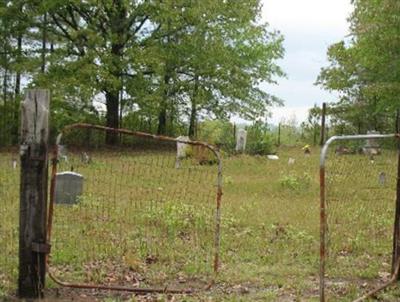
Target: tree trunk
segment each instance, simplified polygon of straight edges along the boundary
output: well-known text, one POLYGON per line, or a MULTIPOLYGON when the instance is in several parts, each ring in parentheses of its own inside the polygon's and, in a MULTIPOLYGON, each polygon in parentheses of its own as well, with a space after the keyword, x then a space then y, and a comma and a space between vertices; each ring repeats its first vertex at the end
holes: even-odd
MULTIPOLYGON (((119 124, 119 93, 118 89, 113 91, 107 91, 105 92, 106 100, 106 126, 112 128, 118 128, 119 124)), ((106 135, 106 144, 110 145, 114 145, 118 143, 118 136, 116 133, 112 132, 107 132, 106 135)))
MULTIPOLYGON (((19 124, 18 120, 19 112, 20 97, 21 81, 21 73, 19 69, 18 70, 15 77, 14 98, 13 112, 12 135, 12 144, 16 144, 18 143, 19 129, 19 124)), ((19 33, 17 40, 17 59, 19 64, 21 63, 22 43, 22 33, 19 33)))
MULTIPOLYGON (((112 36, 115 36, 111 44, 111 56, 112 60, 111 65, 111 71, 110 76, 115 79, 119 79, 117 87, 105 87, 106 105, 107 112, 106 115, 106 126, 112 128, 119 128, 119 119, 120 93, 122 89, 121 80, 122 72, 123 68, 122 61, 124 46, 125 46, 123 41, 126 37, 126 27, 122 26, 125 24, 127 11, 123 1, 113 1, 114 4, 112 9, 110 10, 109 17, 111 21, 110 30, 112 36)), ((111 132, 106 132, 106 144, 113 145, 118 143, 119 137, 117 133, 111 132)))
POLYGON ((195 133, 197 116, 197 102, 198 88, 199 84, 198 77, 197 75, 195 78, 195 83, 192 97, 191 108, 190 121, 188 135, 190 138, 194 138, 195 137, 195 133))
POLYGON ((165 104, 161 104, 162 107, 159 113, 158 118, 158 123, 157 134, 160 135, 165 135, 166 133, 166 124, 167 116, 166 118, 167 112, 165 104))
POLYGON ((41 66, 41 72, 43 73, 45 72, 46 64, 46 57, 47 39, 47 13, 45 13, 43 17, 43 21, 42 36, 42 50, 41 57, 42 61, 41 66))
POLYGON ((167 120, 167 103, 169 95, 169 82, 170 78, 169 73, 169 68, 167 67, 166 73, 164 77, 164 86, 162 100, 160 105, 160 109, 158 117, 158 123, 157 134, 160 135, 164 135, 166 134, 167 126, 166 124, 167 120))

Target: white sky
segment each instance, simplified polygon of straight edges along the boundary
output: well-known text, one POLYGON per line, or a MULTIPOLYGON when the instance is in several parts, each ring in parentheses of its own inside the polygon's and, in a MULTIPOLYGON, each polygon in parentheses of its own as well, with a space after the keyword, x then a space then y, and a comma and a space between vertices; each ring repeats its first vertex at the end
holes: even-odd
POLYGON ((328 46, 343 39, 348 33, 348 26, 347 19, 353 9, 350 0, 263 0, 263 20, 270 24, 270 28, 278 30, 284 35, 285 58, 278 63, 287 74, 287 79, 279 79, 279 85, 263 85, 266 91, 279 97, 285 101, 285 108, 272 108, 272 118, 269 122, 276 124, 283 118, 287 119, 295 114, 298 122, 303 121, 307 116, 307 110, 316 103, 320 104, 325 101, 332 101, 336 100, 335 96, 313 85, 319 73, 321 67, 327 66, 326 53, 328 46))

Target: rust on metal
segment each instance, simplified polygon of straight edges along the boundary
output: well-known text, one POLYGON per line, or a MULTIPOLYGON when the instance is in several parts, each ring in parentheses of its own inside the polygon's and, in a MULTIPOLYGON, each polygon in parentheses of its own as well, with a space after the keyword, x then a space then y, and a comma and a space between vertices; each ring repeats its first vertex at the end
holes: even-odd
POLYGON ((209 149, 214 153, 217 158, 219 158, 218 151, 217 147, 207 143, 199 141, 187 141, 161 135, 156 135, 138 131, 134 131, 126 129, 120 128, 112 128, 104 126, 88 124, 84 123, 78 123, 72 124, 67 126, 62 130, 57 139, 57 145, 62 137, 62 134, 70 130, 78 128, 83 129, 94 129, 109 132, 114 132, 120 134, 127 134, 127 135, 139 137, 151 139, 163 141, 184 143, 186 144, 203 146, 209 149))
POLYGON ((51 250, 51 245, 46 243, 42 243, 32 242, 32 246, 31 248, 33 252, 43 254, 49 254, 51 250))
MULTIPOLYGON (((77 123, 65 127, 57 137, 56 145, 53 152, 50 194, 50 198, 47 229, 47 241, 49 245, 51 241, 53 218, 54 214, 55 194, 57 168, 59 153, 59 146, 63 134, 68 131, 78 128, 83 129, 96 129, 101 131, 112 132, 133 136, 163 141, 183 143, 193 145, 202 146, 209 149, 216 156, 218 163, 217 192, 216 203, 216 217, 214 251, 214 273, 217 274, 219 267, 220 236, 221 214, 222 186, 222 161, 217 147, 200 141, 184 141, 170 137, 150 134, 142 132, 118 128, 111 128, 103 126, 81 123, 77 123)), ((183 289, 157 288, 143 288, 133 287, 113 286, 92 284, 72 283, 62 281, 52 274, 50 266, 50 258, 48 254, 46 256, 46 269, 51 279, 56 283, 62 286, 66 287, 86 289, 111 290, 132 292, 136 294, 160 293, 179 294, 191 294, 195 292, 193 289, 183 289)), ((212 280, 209 287, 214 284, 214 280, 212 280)))
POLYGON ((325 201, 325 167, 321 166, 320 169, 320 301, 323 302, 325 301, 325 261, 326 253, 325 249, 326 231, 326 224, 325 201))
POLYGON ((218 185, 217 200, 216 220, 215 241, 214 263, 214 273, 217 274, 219 269, 219 260, 220 240, 220 235, 221 215, 221 207, 222 193, 222 189, 220 185, 218 185))
POLYGON ((364 295, 365 296, 360 297, 353 301, 354 302, 360 302, 372 297, 378 293, 378 292, 383 290, 390 286, 396 282, 399 276, 399 274, 400 262, 398 261, 396 265, 396 269, 392 275, 390 280, 383 284, 377 287, 364 295))
POLYGON ((61 286, 66 287, 82 289, 110 290, 121 291, 131 292, 139 295, 143 295, 151 293, 180 294, 193 294, 195 291, 191 289, 170 289, 166 287, 164 288, 144 288, 134 287, 112 286, 104 285, 90 284, 74 283, 64 282, 60 280, 50 272, 48 268, 48 273, 51 279, 57 284, 61 286))

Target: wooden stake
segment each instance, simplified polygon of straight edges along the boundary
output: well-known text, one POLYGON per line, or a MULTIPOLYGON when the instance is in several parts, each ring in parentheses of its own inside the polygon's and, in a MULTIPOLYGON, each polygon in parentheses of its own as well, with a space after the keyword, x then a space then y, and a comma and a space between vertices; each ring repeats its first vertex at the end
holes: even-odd
POLYGON ((18 294, 19 298, 39 298, 43 296, 43 290, 45 282, 45 259, 48 248, 46 244, 47 185, 48 169, 48 144, 49 124, 48 126, 50 94, 48 90, 42 90, 36 89, 27 91, 21 109, 21 139, 20 152, 21 160, 20 205, 19 232, 19 261, 18 294))
POLYGON ((320 142, 320 146, 323 146, 325 142, 325 128, 326 110, 326 103, 323 103, 322 108, 321 121, 321 125, 320 142))

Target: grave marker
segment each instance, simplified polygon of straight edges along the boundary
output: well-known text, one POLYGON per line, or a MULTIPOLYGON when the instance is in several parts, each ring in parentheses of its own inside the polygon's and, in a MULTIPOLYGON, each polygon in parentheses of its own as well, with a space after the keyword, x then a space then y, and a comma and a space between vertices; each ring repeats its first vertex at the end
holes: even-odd
POLYGON ((247 132, 245 129, 239 129, 237 132, 236 142, 236 146, 235 150, 238 152, 244 152, 246 148, 247 132))
POLYGON ((66 172, 57 173, 56 177, 55 200, 56 204, 75 204, 79 202, 79 199, 82 194, 83 190, 83 183, 84 179, 82 175, 74 172, 67 171, 66 172))
POLYGON ((177 142, 177 151, 175 167, 178 168, 180 168, 181 162, 181 160, 187 157, 188 156, 188 152, 190 148, 190 145, 183 142, 188 141, 190 141, 190 138, 187 136, 180 136, 176 139, 182 142, 177 142))

